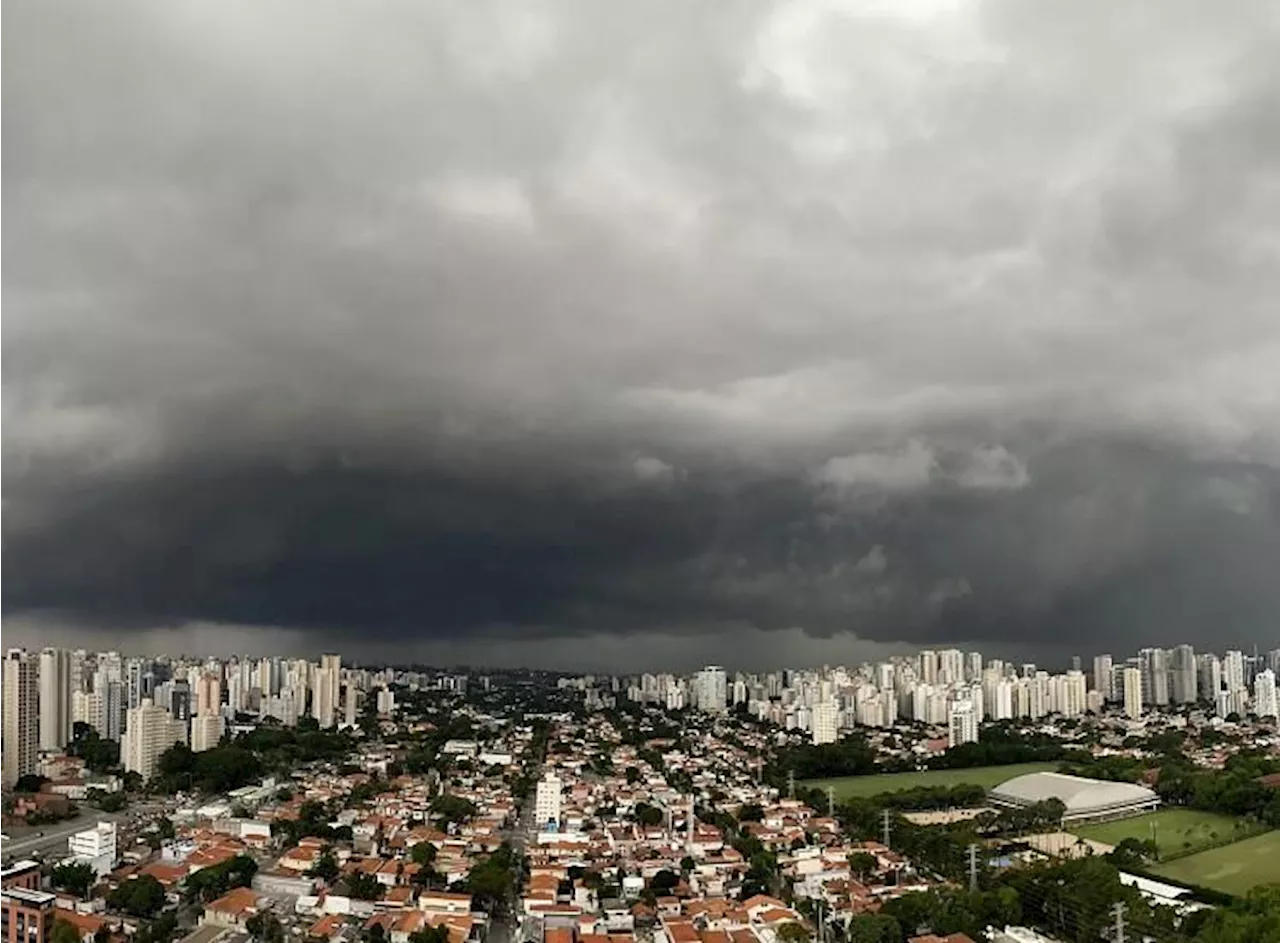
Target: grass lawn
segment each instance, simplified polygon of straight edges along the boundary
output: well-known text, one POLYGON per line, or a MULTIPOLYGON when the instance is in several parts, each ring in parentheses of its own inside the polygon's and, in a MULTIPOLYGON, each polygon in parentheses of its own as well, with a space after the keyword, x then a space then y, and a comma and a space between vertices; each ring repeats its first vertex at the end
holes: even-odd
POLYGON ((925 786, 951 786, 971 784, 990 789, 1018 776, 1030 773, 1056 770, 1057 763, 1029 763, 1000 766, 978 767, 966 769, 931 770, 812 780, 804 781, 805 786, 824 790, 829 786, 833 787, 837 799, 862 797, 925 786))
POLYGON ((1114 846, 1126 838, 1151 839, 1153 823, 1157 845, 1162 854, 1186 851, 1186 847, 1196 848, 1230 838, 1238 820, 1231 817, 1210 812, 1180 808, 1166 808, 1154 812, 1110 822, 1068 827, 1072 833, 1084 838, 1114 846))
POLYGON ((1231 894, 1243 894, 1253 887, 1261 884, 1280 883, 1280 831, 1272 831, 1258 836, 1152 867, 1153 872, 1174 880, 1200 885, 1231 894))

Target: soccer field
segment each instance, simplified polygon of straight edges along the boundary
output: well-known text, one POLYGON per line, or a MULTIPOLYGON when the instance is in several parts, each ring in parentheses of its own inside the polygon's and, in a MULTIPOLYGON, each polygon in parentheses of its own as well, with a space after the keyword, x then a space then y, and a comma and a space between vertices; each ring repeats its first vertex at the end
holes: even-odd
POLYGON ((924 786, 951 786, 971 784, 990 789, 1016 777, 1030 773, 1056 770, 1057 765, 1052 763, 1030 763, 1010 765, 883 774, 804 781, 804 786, 826 790, 827 786, 834 787, 836 799, 873 796, 877 794, 903 790, 924 786))
POLYGON ((1069 827, 1070 832, 1081 837, 1113 846, 1128 838, 1148 840, 1154 837, 1161 856, 1185 852, 1189 849, 1207 846, 1230 838, 1244 823, 1231 817, 1210 812, 1180 808, 1165 808, 1157 811, 1115 821, 1069 827))
POLYGON ((1280 883, 1280 831, 1272 831, 1258 836, 1152 867, 1152 872, 1170 879, 1200 885, 1227 893, 1239 895, 1258 885, 1280 883))

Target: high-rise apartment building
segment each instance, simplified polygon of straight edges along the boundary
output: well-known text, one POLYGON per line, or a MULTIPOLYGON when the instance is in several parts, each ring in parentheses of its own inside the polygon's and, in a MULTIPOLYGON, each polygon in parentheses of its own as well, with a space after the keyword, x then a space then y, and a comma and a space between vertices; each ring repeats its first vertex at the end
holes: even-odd
POLYGON ((314 686, 312 693, 312 715, 322 729, 334 727, 336 704, 334 698, 333 687, 330 681, 333 672, 329 668, 321 667, 315 671, 313 678, 314 686))
POLYGON ((1244 656, 1241 651, 1233 650, 1226 653, 1223 663, 1223 687, 1230 693, 1245 687, 1245 677, 1244 656))
POLYGON ((698 708, 703 711, 718 712, 724 711, 727 706, 727 678, 724 668, 717 666, 707 666, 697 673, 695 688, 698 708))
POLYGON ((190 745, 193 752, 202 752, 216 747, 220 743, 222 732, 222 717, 218 712, 208 714, 198 714, 191 719, 191 730, 190 745))
POLYGON ((1140 719, 1143 712, 1143 695, 1142 672, 1140 668, 1134 667, 1128 667, 1124 669, 1123 680, 1123 700, 1125 715, 1131 719, 1140 719))
POLYGON ((1093 657, 1093 681, 1094 689, 1099 691, 1105 701, 1109 702, 1117 699, 1113 679, 1113 660, 1111 654, 1104 654, 1093 657))
POLYGON ((38 663, 24 649, 10 649, 5 655, 3 675, 3 785, 10 789, 22 775, 36 772, 39 746, 38 693, 38 663))
POLYGON ((539 829, 558 828, 561 822, 562 782, 554 773, 549 771, 537 784, 535 796, 535 820, 539 829))
POLYGON ((972 701, 966 700, 955 701, 950 707, 948 715, 948 747, 955 747, 965 743, 978 742, 979 717, 972 701))
POLYGON ((328 703, 330 707, 330 718, 327 724, 322 723, 322 727, 332 727, 335 722, 335 715, 340 706, 342 663, 340 654, 322 654, 320 661, 320 668, 329 672, 326 676, 329 689, 328 703))
POLYGON ((39 744, 41 750, 53 751, 62 749, 71 737, 71 677, 70 652, 64 649, 46 648, 39 655, 39 744))
POLYGON ((1275 672, 1268 668, 1259 672, 1254 681, 1254 712, 1257 716, 1276 718, 1280 715, 1277 711, 1277 692, 1275 672))
POLYGON ((838 740, 838 711, 836 703, 832 700, 826 699, 816 705, 813 712, 811 736, 813 744, 818 745, 834 743, 838 740))
POLYGON ((1155 706, 1165 706, 1169 704, 1169 674, 1167 652, 1160 648, 1147 648, 1139 651, 1139 658, 1143 689, 1144 704, 1155 706))
POLYGON ((1170 663, 1171 693, 1173 702, 1179 704, 1189 704, 1197 701, 1198 691, 1197 663, 1194 650, 1191 645, 1181 644, 1173 648, 1170 663))
POLYGON ((938 683, 939 665, 937 653, 932 650, 923 650, 918 653, 917 659, 918 667, 918 677, 925 683, 931 685, 938 683))
POLYGON ((186 726, 175 720, 169 712, 153 703, 150 698, 143 698, 138 707, 129 709, 121 749, 121 758, 126 771, 139 773, 145 783, 154 776, 160 756, 174 744, 186 741, 186 726))
POLYGON ((220 713, 221 707, 221 683, 218 674, 207 670, 199 677, 196 688, 196 714, 213 714, 220 713))

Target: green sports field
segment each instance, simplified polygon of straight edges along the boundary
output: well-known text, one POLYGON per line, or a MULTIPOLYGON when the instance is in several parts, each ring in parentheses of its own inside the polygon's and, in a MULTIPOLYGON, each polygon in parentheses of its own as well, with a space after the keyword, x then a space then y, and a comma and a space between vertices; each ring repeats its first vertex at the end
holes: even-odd
POLYGON ((1016 777, 1030 773, 1056 770, 1057 766, 1052 763, 1029 763, 1011 765, 939 770, 935 770, 811 780, 803 782, 806 787, 824 789, 833 786, 837 799, 863 797, 924 786, 952 786, 971 784, 990 789, 1016 777))
POLYGON ((1154 812, 1115 821, 1088 825, 1070 826, 1069 830, 1077 836, 1114 846, 1127 838, 1149 840, 1154 836, 1161 856, 1185 852, 1189 849, 1207 846, 1229 839, 1243 823, 1231 817, 1210 812, 1180 808, 1165 808, 1154 812))
POLYGON ((1272 831, 1258 836, 1154 866, 1152 871, 1171 880, 1200 885, 1231 894, 1243 894, 1257 885, 1280 883, 1280 831, 1272 831))

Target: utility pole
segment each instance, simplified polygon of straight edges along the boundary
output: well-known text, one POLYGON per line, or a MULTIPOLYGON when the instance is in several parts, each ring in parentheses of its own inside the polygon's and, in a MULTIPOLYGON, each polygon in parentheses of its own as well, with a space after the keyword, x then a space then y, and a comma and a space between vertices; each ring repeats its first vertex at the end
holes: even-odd
POLYGON ((891 820, 891 811, 885 808, 882 812, 882 842, 886 848, 890 848, 891 820))
POLYGON ((976 892, 978 889, 978 844, 972 843, 967 846, 968 857, 969 887, 970 892, 976 892))
POLYGON ((1125 904, 1121 902, 1116 902, 1112 908, 1112 913, 1114 920, 1114 943, 1125 943, 1125 926, 1124 922, 1125 904))

